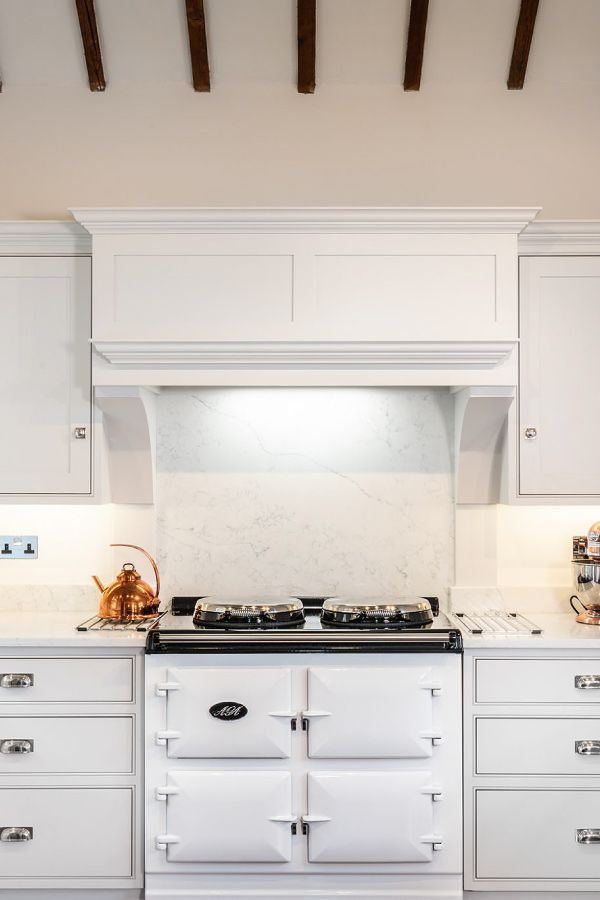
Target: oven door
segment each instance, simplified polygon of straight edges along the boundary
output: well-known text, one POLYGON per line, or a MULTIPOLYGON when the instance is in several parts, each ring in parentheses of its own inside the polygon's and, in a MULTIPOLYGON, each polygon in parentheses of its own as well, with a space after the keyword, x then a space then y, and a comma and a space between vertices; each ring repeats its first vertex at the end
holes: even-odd
POLYGON ((291 670, 286 668, 213 668, 180 667, 167 669, 167 683, 164 687, 167 698, 167 729, 156 737, 167 744, 169 758, 200 758, 204 757, 239 758, 286 758, 290 756, 293 713, 291 709, 291 670))
POLYGON ((167 775, 167 785, 156 793, 165 797, 167 805, 166 818, 166 834, 156 836, 157 847, 166 850, 168 862, 254 862, 288 862, 292 857, 292 796, 291 777, 289 773, 272 771, 205 770, 201 771, 170 771, 167 775))
POLYGON ((308 814, 303 817, 304 827, 308 826, 308 859, 314 863, 406 863, 431 861, 434 844, 441 845, 441 837, 433 835, 433 799, 430 773, 422 771, 402 772, 354 772, 311 773, 308 777, 308 814))
POLYGON ((375 668, 350 667, 346 668, 316 667, 308 669, 308 709, 303 712, 303 719, 308 719, 308 754, 314 758, 426 758, 432 756, 432 743, 442 738, 433 727, 433 691, 441 688, 438 682, 434 683, 431 668, 418 664, 375 668))

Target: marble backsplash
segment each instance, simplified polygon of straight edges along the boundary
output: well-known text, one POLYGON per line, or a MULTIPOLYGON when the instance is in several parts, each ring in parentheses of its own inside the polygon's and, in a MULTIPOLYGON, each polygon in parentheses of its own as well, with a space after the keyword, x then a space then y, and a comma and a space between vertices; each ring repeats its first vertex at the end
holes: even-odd
POLYGON ((176 593, 252 593, 266 590, 298 594, 391 592, 436 594, 445 599, 453 578, 453 399, 445 389, 397 388, 172 388, 163 390, 158 401, 157 490, 157 543, 165 597, 176 593))

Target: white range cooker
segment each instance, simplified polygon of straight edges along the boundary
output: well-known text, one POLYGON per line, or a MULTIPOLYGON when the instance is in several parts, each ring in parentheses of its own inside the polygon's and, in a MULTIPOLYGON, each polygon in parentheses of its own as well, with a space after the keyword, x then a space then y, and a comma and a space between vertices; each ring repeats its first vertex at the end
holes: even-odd
POLYGON ((318 896, 372 897, 462 896, 461 633, 427 599, 206 598, 173 598, 171 609, 148 633, 146 649, 146 897, 272 898, 318 896))

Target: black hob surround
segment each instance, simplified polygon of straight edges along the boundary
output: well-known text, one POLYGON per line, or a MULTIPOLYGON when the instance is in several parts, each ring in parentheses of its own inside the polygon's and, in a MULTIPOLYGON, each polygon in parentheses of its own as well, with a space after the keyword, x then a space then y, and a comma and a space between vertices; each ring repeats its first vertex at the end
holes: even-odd
POLYGON ((202 598, 198 595, 192 597, 173 597, 170 611, 147 633, 146 654, 186 653, 304 653, 313 652, 342 653, 461 653, 463 648, 461 633, 440 613, 437 598, 428 598, 436 616, 433 623, 419 626, 361 627, 329 626, 321 622, 321 609, 324 598, 300 597, 304 605, 305 619, 303 623, 286 628, 271 629, 256 627, 245 630, 196 626, 192 617, 196 602, 202 598))

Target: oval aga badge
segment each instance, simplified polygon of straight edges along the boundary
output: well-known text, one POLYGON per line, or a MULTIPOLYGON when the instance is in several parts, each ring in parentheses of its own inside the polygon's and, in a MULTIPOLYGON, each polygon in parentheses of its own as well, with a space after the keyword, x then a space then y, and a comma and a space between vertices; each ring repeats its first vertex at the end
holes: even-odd
POLYGON ((223 701, 212 705, 209 709, 210 715, 222 721, 233 721, 241 719, 247 715, 248 711, 247 706, 235 701, 223 701))

